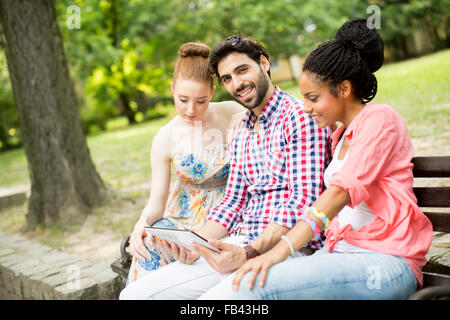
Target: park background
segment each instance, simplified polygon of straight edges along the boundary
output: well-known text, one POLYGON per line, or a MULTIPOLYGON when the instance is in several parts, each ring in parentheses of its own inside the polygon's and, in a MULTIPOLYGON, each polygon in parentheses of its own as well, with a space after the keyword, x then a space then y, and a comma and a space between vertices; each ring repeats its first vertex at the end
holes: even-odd
MULTIPOLYGON (((450 47, 448 14, 450 6, 449 0, 332 1, 318 0, 148 0, 21 1, 20 6, 17 2, 0 0, 1 41, 0 60, 0 191, 26 190, 27 198, 22 202, 0 209, 0 230, 25 237, 96 262, 119 256, 119 245, 122 238, 131 232, 148 198, 151 176, 149 155, 152 139, 158 129, 169 121, 175 114, 169 86, 178 48, 182 43, 200 41, 212 46, 227 36, 237 33, 254 37, 261 41, 270 52, 274 80, 279 87, 300 98, 297 81, 302 59, 320 43, 333 38, 339 26, 352 17, 373 17, 379 8, 380 32, 386 46, 386 63, 376 74, 380 86, 375 101, 391 104, 405 120, 417 155, 450 155, 450 47), (89 148, 88 154, 105 190, 99 200, 67 210, 67 203, 58 201, 61 197, 69 199, 77 192, 77 183, 69 191, 45 181, 59 181, 58 170, 40 156, 55 146, 44 139, 64 141, 65 130, 77 131, 65 125, 57 126, 60 118, 51 116, 66 108, 74 108, 81 119, 81 136, 89 148), (75 102, 58 98, 53 106, 48 104, 46 98, 55 92, 51 86, 45 88, 45 75, 60 71, 50 66, 60 60, 66 62, 71 77, 59 78, 67 88, 73 88, 76 98, 75 102), (24 87, 37 70, 42 79, 40 91, 13 89, 10 73, 15 64, 28 66, 28 73, 17 74, 14 85, 24 87), (40 207, 52 208, 52 217, 30 205, 32 185, 39 186, 32 190, 47 202, 40 207), (8 43, 26 37, 35 38, 28 47, 7 53, 8 43), (27 141, 37 134, 42 141, 42 152, 27 152, 27 141), (20 120, 18 109, 33 114, 34 127, 20 120), (21 27, 13 29, 10 19, 14 10, 25 16, 15 22, 21 27), (45 44, 62 42, 64 51, 46 50, 45 44), (30 175, 31 160, 41 165, 34 165, 34 181, 30 175), (49 130, 49 135, 42 135, 30 128, 49 130), (37 177, 40 169, 43 176, 54 176, 39 181, 37 177), (71 219, 63 218, 66 211, 72 211, 71 219), (46 52, 59 54, 56 60, 46 52)), ((229 99, 228 94, 218 85, 213 101, 229 99)))

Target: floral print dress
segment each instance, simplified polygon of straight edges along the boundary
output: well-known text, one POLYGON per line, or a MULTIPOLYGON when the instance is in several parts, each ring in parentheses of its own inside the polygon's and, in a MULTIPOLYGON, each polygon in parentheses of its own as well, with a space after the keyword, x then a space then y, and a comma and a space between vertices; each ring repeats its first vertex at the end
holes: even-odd
MULTIPOLYGON (((224 193, 229 170, 229 154, 227 145, 217 145, 211 149, 196 153, 191 153, 179 155, 175 155, 172 160, 172 166, 176 173, 177 177, 168 198, 165 211, 164 218, 156 222, 153 226, 169 228, 192 229, 200 229, 206 221, 209 209, 219 204, 224 193)), ((154 236, 154 242, 148 243, 144 240, 145 246, 152 256, 143 261, 133 257, 132 263, 130 269, 127 279, 127 285, 148 273, 174 261, 172 257, 163 247, 160 240, 154 236)))

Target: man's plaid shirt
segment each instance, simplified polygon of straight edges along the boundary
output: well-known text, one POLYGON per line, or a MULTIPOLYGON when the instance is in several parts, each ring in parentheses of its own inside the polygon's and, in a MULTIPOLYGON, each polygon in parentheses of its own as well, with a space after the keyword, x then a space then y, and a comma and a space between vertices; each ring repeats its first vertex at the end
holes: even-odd
MULTIPOLYGON (((286 93, 275 87, 275 91, 259 117, 260 132, 253 130, 257 117, 253 112, 247 111, 243 126, 231 145, 231 166, 225 194, 220 204, 209 211, 208 220, 213 220, 227 228, 230 234, 236 232, 238 228, 243 227, 250 243, 261 234, 264 228, 270 223, 276 223, 290 229, 302 218, 305 208, 311 205, 322 191, 323 172, 325 168, 327 137, 330 132, 328 128, 320 129, 313 119, 303 111, 303 101, 286 93)), ((321 248, 325 238, 323 237, 317 241, 312 241, 306 246, 315 249, 321 248)))

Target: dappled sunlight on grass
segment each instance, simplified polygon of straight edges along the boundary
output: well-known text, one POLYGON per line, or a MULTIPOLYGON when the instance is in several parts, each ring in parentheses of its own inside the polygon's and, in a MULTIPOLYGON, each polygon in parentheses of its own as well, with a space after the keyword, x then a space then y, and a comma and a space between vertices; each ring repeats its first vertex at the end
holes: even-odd
POLYGON ((441 135, 450 130, 450 50, 446 50, 441 52, 423 57, 385 66, 376 74, 379 84, 379 89, 375 101, 387 103, 393 106, 400 114, 406 122, 411 137, 422 137, 427 136, 437 139, 441 135))
POLYGON ((106 182, 116 188, 149 181, 150 177, 150 150, 153 137, 157 132, 159 128, 168 122, 171 118, 164 118, 140 124, 120 130, 117 130, 88 138, 88 145, 91 151, 91 155, 99 173, 106 182))
POLYGON ((19 232, 25 227, 27 207, 26 203, 11 207, 6 209, 0 210, 0 230, 7 230, 10 232, 19 232))
MULTIPOLYGON (((150 180, 150 148, 153 137, 159 129, 163 125, 170 121, 170 117, 167 117, 123 128, 116 128, 110 131, 98 133, 87 137, 88 146, 93 160, 99 173, 105 181, 107 183, 114 187, 121 187, 150 180)), ((9 187, 29 184, 28 169, 24 149, 23 148, 0 153, 0 187, 9 187)))
POLYGON ((24 149, 22 148, 18 149, 12 150, 0 153, 0 187, 10 187, 24 185, 28 184, 29 180, 28 167, 24 149))
MULTIPOLYGON (((450 49, 418 58, 396 63, 386 64, 375 74, 378 81, 378 93, 373 101, 391 105, 404 119, 410 134, 412 138, 424 138, 436 140, 441 140, 448 145, 450 144, 449 136, 450 130, 450 49)), ((301 97, 298 85, 291 81, 278 84, 281 88, 293 95, 301 97)))
POLYGON ((124 191, 117 194, 108 204, 94 208, 81 225, 74 225, 63 229, 57 225, 53 225, 45 227, 38 225, 35 230, 24 232, 26 220, 27 204, 15 206, 0 211, 0 230, 13 234, 19 234, 31 240, 36 241, 62 251, 75 254, 85 259, 97 262, 105 258, 118 255, 118 246, 122 238, 131 232, 148 198, 148 191, 139 190, 130 192, 124 191))

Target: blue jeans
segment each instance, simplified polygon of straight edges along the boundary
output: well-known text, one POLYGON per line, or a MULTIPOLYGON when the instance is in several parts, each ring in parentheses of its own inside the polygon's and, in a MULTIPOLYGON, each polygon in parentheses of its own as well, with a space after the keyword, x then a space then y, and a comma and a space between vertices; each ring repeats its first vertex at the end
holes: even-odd
POLYGON ((271 267, 268 273, 264 287, 259 287, 259 275, 257 278, 251 291, 247 289, 248 274, 242 279, 239 290, 233 294, 233 299, 260 299, 265 300, 276 299, 289 300, 287 299, 330 300, 337 299, 341 300, 348 299, 354 300, 361 299, 379 299, 383 300, 396 299, 408 299, 416 290, 416 278, 405 258, 375 252, 365 253, 329 253, 325 247, 310 256, 288 259, 271 267))

